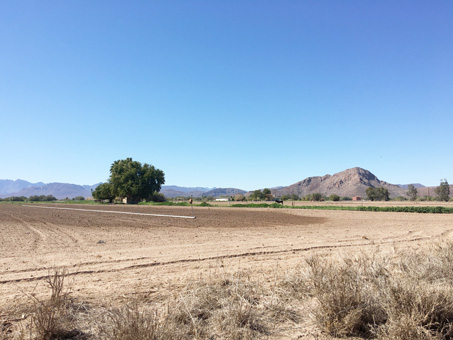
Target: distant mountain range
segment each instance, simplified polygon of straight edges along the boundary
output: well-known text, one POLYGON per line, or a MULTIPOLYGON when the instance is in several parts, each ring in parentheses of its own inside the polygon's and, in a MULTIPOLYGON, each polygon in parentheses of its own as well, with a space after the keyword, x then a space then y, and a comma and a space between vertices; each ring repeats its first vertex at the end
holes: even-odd
POLYGON ((33 187, 41 187, 45 185, 45 184, 41 182, 37 183, 31 183, 23 180, 19 180, 12 181, 14 180, 0 180, 0 196, 3 195, 13 194, 20 191, 20 190, 27 189, 33 187))
MULTIPOLYGON (((93 185, 80 185, 65 183, 52 183, 46 184, 41 182, 37 183, 31 183, 20 179, 18 180, 0 180, 0 198, 3 198, 15 196, 21 196, 28 197, 36 195, 52 195, 58 199, 70 198, 69 199, 79 196, 88 197, 92 197, 92 192, 100 183, 93 185)), ((240 193, 245 193, 245 190, 230 188, 217 188, 195 187, 183 187, 171 185, 167 186, 163 185, 161 191, 161 193, 170 198, 181 196, 187 196, 200 197, 204 195, 208 197, 231 196, 240 193)))
POLYGON ((79 196, 88 197, 92 196, 91 191, 95 189, 100 183, 93 185, 80 185, 64 183, 52 183, 46 184, 41 182, 37 183, 32 183, 22 180, 18 180, 14 181, 10 180, 0 180, 0 198, 15 196, 23 196, 28 197, 36 195, 52 195, 58 199, 71 198, 79 196))
MULTIPOLYGON (((358 167, 354 167, 332 175, 309 177, 301 181, 288 186, 282 186, 271 188, 272 193, 276 196, 282 196, 286 194, 295 194, 301 197, 309 194, 320 193, 327 195, 335 194, 348 197, 359 196, 366 197, 366 189, 369 187, 383 187, 388 189, 391 197, 402 196, 406 196, 407 188, 408 184, 395 185, 380 180, 373 174, 369 171, 358 167)), ((91 191, 95 189, 100 183, 92 185, 80 185, 64 183, 31 183, 20 179, 15 181, 11 180, 0 180, 0 198, 15 196, 52 195, 58 199, 71 198, 78 196, 88 197, 92 196, 91 191)), ((228 188, 185 187, 170 185, 163 185, 161 191, 166 197, 171 198, 181 196, 206 197, 233 196, 237 194, 248 194, 244 189, 228 188)), ((434 195, 434 188, 428 188, 416 182, 414 185, 418 190, 420 196, 429 193, 434 195)))

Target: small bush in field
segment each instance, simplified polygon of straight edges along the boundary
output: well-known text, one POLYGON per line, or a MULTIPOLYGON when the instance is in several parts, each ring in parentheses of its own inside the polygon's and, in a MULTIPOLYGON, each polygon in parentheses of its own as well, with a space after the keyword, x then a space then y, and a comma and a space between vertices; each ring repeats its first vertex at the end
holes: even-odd
POLYGON ((71 313, 69 313, 68 308, 69 301, 68 296, 69 293, 64 291, 64 284, 66 273, 66 271, 60 271, 56 270, 53 275, 49 275, 46 281, 51 291, 51 297, 47 300, 40 300, 34 297, 31 313, 31 319, 32 327, 36 335, 36 339, 40 340, 61 339, 71 338, 72 337, 81 334, 73 328, 73 322, 71 313))

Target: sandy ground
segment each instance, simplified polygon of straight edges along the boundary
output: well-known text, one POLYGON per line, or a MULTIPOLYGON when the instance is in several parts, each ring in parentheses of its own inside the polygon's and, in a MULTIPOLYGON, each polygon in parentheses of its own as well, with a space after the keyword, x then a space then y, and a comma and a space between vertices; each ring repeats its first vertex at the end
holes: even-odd
POLYGON ((440 240, 450 237, 453 231, 453 215, 340 211, 194 207, 120 206, 101 206, 48 204, 31 207, 14 204, 0 204, 0 301, 3 308, 7 309, 29 298, 30 294, 47 294, 43 279, 60 266, 68 270, 73 296, 86 301, 119 301, 138 293, 156 300, 185 285, 187 281, 202 276, 216 276, 221 270, 234 272, 244 270, 260 274, 269 279, 278 272, 284 272, 286 268, 293 268, 306 257, 314 253, 340 254, 344 251, 365 251, 379 247, 389 249, 395 245, 417 247, 429 240, 440 240), (104 213, 92 211, 45 209, 41 206, 170 215, 197 216, 193 219, 104 213))

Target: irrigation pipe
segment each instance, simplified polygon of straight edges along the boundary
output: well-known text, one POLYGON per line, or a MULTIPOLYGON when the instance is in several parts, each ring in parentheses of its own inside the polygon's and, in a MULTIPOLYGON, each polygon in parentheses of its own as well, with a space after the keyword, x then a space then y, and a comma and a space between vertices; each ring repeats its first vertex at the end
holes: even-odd
POLYGON ((101 210, 89 209, 81 209, 73 208, 51 207, 45 206, 29 205, 21 205, 25 207, 40 208, 54 209, 63 210, 67 210, 80 211, 93 212, 110 213, 123 214, 138 215, 145 216, 164 217, 181 218, 190 219, 194 219, 197 217, 193 216, 188 216, 168 215, 158 214, 138 213, 134 212, 112 211, 101 210))

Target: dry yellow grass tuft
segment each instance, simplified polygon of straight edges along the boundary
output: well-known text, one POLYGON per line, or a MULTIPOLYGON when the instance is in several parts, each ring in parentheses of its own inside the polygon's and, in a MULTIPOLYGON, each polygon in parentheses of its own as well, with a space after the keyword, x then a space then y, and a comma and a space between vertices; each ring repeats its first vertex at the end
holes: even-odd
POLYGON ((318 303, 314 313, 319 327, 333 336, 359 336, 365 338, 390 339, 453 339, 453 243, 436 244, 428 249, 418 251, 408 250, 402 252, 392 261, 382 254, 367 255, 363 254, 354 258, 349 257, 335 260, 316 257, 307 260, 310 271, 308 281, 311 293, 318 303))

